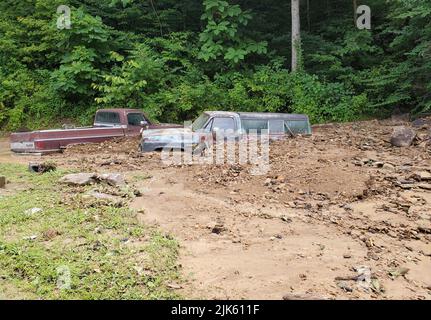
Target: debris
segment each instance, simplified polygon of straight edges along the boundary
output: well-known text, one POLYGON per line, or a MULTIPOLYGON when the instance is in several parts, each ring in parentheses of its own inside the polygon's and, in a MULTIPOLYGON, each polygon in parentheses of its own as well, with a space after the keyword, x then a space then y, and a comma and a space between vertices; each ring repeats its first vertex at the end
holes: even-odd
POLYGON ((34 163, 30 162, 28 166, 29 171, 35 173, 44 173, 54 171, 56 170, 56 164, 52 162, 36 163, 34 163))
POLYGON ((62 183, 74 186, 83 186, 91 184, 95 182, 96 174, 94 173, 80 173, 76 174, 69 174, 65 176, 60 179, 60 183, 62 183))
POLYGON ((41 208, 35 208, 37 207, 29 209, 24 212, 27 215, 34 215, 43 211, 41 208))
POLYGON ((338 281, 357 281, 359 277, 359 275, 354 275, 350 276, 339 276, 335 277, 335 280, 338 281))
POLYGON ((413 142, 416 137, 416 133, 413 129, 403 126, 401 127, 397 127, 395 128, 390 140, 392 145, 398 147, 407 147, 411 146, 413 142))
POLYGON ((28 236, 23 238, 23 240, 33 241, 37 239, 37 235, 31 235, 33 236, 28 236))
POLYGON ((344 253, 343 258, 348 259, 352 258, 351 254, 345 254, 344 253))
POLYGON ((2 176, 0 176, 0 188, 5 188, 6 184, 6 177, 2 176))

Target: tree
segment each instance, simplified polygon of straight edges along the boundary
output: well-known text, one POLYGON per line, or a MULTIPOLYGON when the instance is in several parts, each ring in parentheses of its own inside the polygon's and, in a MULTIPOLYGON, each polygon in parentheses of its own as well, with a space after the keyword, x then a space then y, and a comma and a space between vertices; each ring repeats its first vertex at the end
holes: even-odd
POLYGON ((300 52, 301 48, 300 31, 300 15, 299 0, 292 0, 291 3, 292 26, 292 64, 291 68, 294 73, 298 68, 300 52))

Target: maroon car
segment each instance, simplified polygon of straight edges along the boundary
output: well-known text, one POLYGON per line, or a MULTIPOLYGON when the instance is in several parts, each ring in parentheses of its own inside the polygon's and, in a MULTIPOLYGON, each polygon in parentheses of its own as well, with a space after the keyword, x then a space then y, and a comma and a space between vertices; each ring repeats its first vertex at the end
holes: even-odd
POLYGON ((69 145, 87 143, 99 143, 117 137, 139 136, 142 130, 175 127, 181 127, 177 125, 165 124, 152 124, 148 118, 142 111, 133 109, 103 109, 96 112, 94 123, 92 127, 86 127, 70 129, 38 130, 40 131, 16 133, 11 134, 10 139, 10 145, 11 151, 19 153, 47 153, 60 151, 69 145))

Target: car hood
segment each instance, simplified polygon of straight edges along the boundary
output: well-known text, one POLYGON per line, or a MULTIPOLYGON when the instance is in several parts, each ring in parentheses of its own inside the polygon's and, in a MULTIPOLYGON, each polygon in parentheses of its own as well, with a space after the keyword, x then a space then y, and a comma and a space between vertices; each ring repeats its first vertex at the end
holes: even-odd
POLYGON ((174 136, 176 135, 181 136, 187 134, 192 134, 193 132, 190 128, 186 128, 182 127, 180 128, 173 128, 155 129, 145 130, 143 133, 143 137, 162 136, 174 136))

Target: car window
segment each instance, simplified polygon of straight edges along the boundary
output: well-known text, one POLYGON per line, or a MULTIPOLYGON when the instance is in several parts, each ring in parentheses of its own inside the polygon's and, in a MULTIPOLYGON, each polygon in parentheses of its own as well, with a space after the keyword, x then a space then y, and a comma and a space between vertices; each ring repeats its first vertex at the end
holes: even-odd
POLYGON ((308 121, 298 120, 295 120, 291 121, 286 121, 285 123, 287 132, 290 133, 290 132, 293 134, 309 134, 310 132, 309 124, 308 121))
POLYGON ((209 116, 208 115, 204 113, 197 119, 195 121, 192 126, 193 131, 196 131, 202 129, 203 127, 207 122, 209 118, 209 116))
POLYGON ((284 134, 285 132, 285 124, 283 120, 270 120, 269 123, 269 132, 273 134, 284 134))
POLYGON ((268 130, 268 121, 266 120, 255 120, 245 119, 243 120, 242 121, 242 126, 246 133, 249 134, 252 129, 252 133, 262 134, 262 130, 268 130))
POLYGON ((213 120, 212 118, 205 127, 204 130, 206 132, 210 132, 212 130, 213 120))
POLYGON ((213 123, 212 130, 216 129, 221 130, 227 131, 228 130, 235 130, 235 126, 234 119, 229 117, 230 118, 225 117, 227 118, 214 118, 213 123))
POLYGON ((130 113, 127 115, 128 123, 129 125, 134 126, 140 126, 140 125, 142 121, 146 121, 142 113, 130 113))
POLYGON ((95 122, 97 123, 116 124, 121 124, 119 114, 116 112, 98 112, 96 115, 96 117, 95 122))

